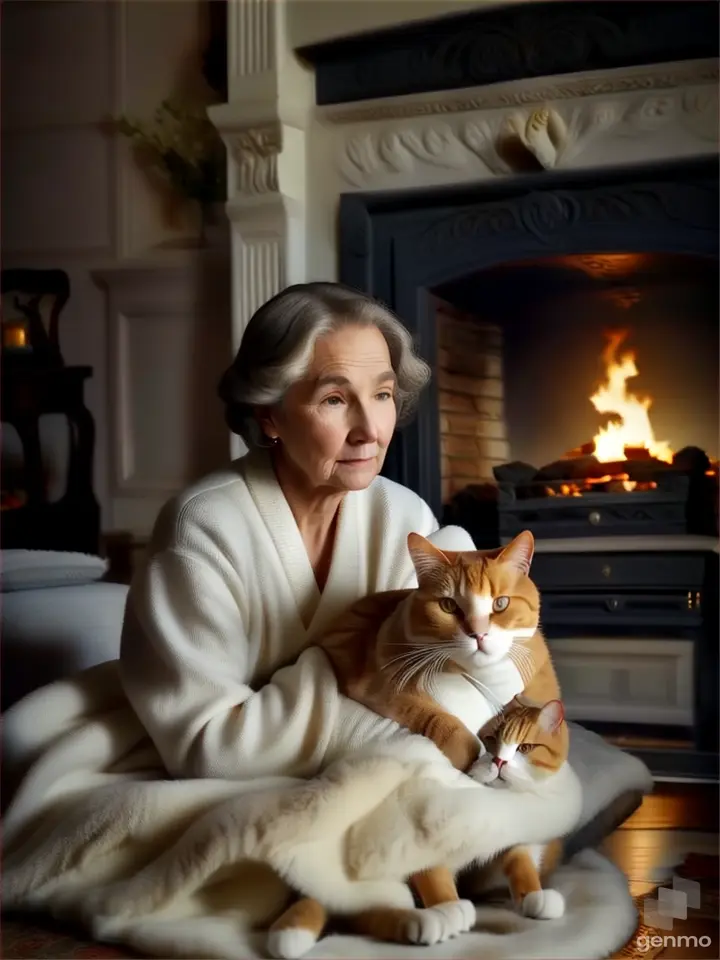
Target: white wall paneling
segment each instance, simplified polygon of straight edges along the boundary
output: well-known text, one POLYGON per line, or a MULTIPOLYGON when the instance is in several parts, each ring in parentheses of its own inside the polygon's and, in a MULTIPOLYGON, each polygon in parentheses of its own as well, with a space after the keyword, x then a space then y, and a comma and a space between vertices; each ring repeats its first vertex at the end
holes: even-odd
POLYGON ((108 289, 110 328, 108 356, 111 458, 110 513, 112 528, 132 531, 138 538, 147 534, 162 503, 196 478, 228 462, 229 440, 215 386, 231 357, 229 338, 229 260, 223 253, 188 252, 115 264, 94 272, 95 279, 108 289))
POLYGON ((229 284, 221 285, 212 317, 202 317, 208 293, 192 265, 185 277, 177 268, 165 295, 171 305, 163 316, 158 307, 141 302, 125 310, 125 332, 121 337, 117 315, 109 309, 105 290, 92 280, 93 271, 138 264, 158 247, 195 240, 199 219, 194 205, 173 200, 140 169, 125 139, 110 133, 105 121, 121 112, 149 120, 162 99, 171 95, 207 97, 199 56, 207 38, 207 11, 203 0, 140 2, 133 0, 35 0, 4 4, 2 12, 2 211, 3 267, 64 268, 71 280, 71 297, 61 317, 61 343, 66 363, 91 365, 94 373, 86 388, 86 400, 96 422, 95 485, 105 531, 124 527, 144 537, 155 519, 150 494, 154 489, 158 507, 169 489, 202 465, 227 460, 228 442, 220 411, 208 408, 208 426, 183 446, 178 420, 169 420, 167 443, 155 443, 151 413, 161 408, 166 395, 175 403, 180 392, 199 391, 193 411, 210 402, 205 386, 229 360, 229 284), (115 408, 118 362, 114 349, 125 336, 126 415, 136 471, 119 481, 116 466, 118 412, 115 408))

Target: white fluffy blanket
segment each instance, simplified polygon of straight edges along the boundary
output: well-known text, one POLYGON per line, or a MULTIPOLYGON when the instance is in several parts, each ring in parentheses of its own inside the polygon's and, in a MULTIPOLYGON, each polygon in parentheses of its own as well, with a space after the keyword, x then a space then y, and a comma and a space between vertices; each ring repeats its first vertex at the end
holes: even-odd
MULTIPOLYGON (((12 712, 8 761, 24 779, 4 820, 3 900, 5 909, 39 909, 83 922, 96 938, 122 941, 142 953, 162 957, 240 958, 265 956, 263 930, 283 910, 290 888, 317 898, 339 914, 379 905, 412 906, 406 876, 440 862, 457 869, 517 842, 543 842, 572 829, 582 812, 581 786, 569 765, 554 781, 555 797, 484 787, 457 773, 429 742, 417 738, 404 748, 402 757, 388 752, 358 753, 333 765, 310 782, 277 778, 254 783, 209 780, 167 781, 156 753, 122 696, 114 664, 107 664, 68 682, 44 689, 12 712)), ((555 885, 565 893, 569 910, 561 921, 524 920, 506 908, 480 907, 477 931, 421 951, 429 957, 604 957, 631 935, 636 918, 624 879, 598 855, 585 853, 559 872, 555 885)), ((350 936, 323 939, 311 957, 368 957, 417 956, 418 948, 394 947, 350 936)))

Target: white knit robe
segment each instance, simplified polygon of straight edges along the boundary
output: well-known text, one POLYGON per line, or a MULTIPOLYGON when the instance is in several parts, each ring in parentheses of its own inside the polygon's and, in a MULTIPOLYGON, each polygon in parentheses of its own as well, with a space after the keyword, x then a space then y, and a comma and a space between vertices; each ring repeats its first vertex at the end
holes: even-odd
MULTIPOLYGON (((173 775, 247 779, 274 774, 310 776, 335 754, 372 739, 399 735, 397 726, 339 696, 329 664, 318 648, 306 650, 334 617, 355 600, 371 592, 415 586, 416 580, 405 542, 409 531, 430 535, 439 527, 429 507, 413 492, 387 479, 377 478, 367 490, 348 493, 342 503, 329 577, 321 595, 297 524, 279 486, 267 453, 259 452, 238 460, 226 471, 212 475, 168 504, 158 519, 144 565, 133 582, 129 596, 120 657, 121 678, 129 700, 156 745, 169 772, 173 775)), ((440 533, 455 531, 457 549, 472 549, 470 538, 456 527, 440 533)))

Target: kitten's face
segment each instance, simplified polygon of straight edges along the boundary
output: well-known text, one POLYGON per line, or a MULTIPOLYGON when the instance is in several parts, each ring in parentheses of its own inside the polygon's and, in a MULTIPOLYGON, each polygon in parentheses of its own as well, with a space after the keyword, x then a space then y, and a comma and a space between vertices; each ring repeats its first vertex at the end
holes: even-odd
POLYGON ((501 780, 512 786, 531 787, 555 774, 567 759, 569 741, 563 706, 560 700, 552 700, 541 706, 524 703, 515 699, 510 704, 499 718, 492 736, 486 738, 488 767, 487 775, 482 778, 485 783, 501 780))
POLYGON ((412 605, 409 628, 411 639, 420 638, 428 644, 435 643, 443 646, 445 654, 463 669, 469 672, 498 661, 508 655, 514 643, 533 636, 538 627, 540 603, 538 592, 528 575, 534 547, 533 535, 526 531, 501 550, 491 552, 442 552, 418 534, 410 534, 408 544, 418 578, 419 587, 412 605))

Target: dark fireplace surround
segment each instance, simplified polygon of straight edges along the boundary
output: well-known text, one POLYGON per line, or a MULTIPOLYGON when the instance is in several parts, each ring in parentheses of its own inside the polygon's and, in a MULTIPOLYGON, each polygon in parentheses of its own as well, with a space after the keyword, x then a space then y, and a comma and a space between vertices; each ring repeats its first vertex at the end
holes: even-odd
MULTIPOLYGON (((435 315, 430 290, 500 264, 560 255, 622 252, 685 254, 713 258, 718 256, 718 160, 707 159, 578 172, 548 172, 451 188, 342 196, 340 210, 340 280, 377 297, 391 306, 412 333, 422 356, 434 367, 437 353, 435 315)), ((395 438, 387 456, 384 474, 415 490, 440 516, 441 498, 439 409, 436 385, 432 384, 423 394, 417 415, 395 438)))

